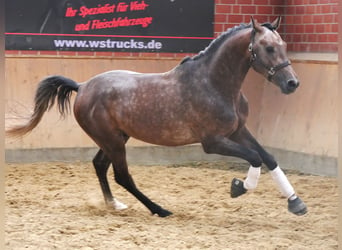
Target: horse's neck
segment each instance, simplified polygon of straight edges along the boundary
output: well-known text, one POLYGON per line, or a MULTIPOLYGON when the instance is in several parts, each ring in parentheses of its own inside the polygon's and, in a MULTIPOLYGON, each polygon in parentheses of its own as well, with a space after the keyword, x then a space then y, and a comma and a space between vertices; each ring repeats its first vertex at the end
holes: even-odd
POLYGON ((212 59, 211 64, 209 68, 210 72, 210 76, 212 84, 221 91, 231 95, 239 95, 241 89, 242 83, 250 67, 250 55, 248 50, 248 46, 250 42, 250 36, 251 30, 250 29, 246 30, 243 30, 229 39, 229 41, 226 41, 216 52, 212 59))

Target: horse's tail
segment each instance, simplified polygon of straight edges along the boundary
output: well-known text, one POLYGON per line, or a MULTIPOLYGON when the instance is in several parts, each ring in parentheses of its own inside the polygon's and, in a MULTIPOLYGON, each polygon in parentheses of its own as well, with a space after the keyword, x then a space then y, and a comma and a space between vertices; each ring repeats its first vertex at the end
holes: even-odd
POLYGON ((31 131, 37 126, 45 112, 53 107, 56 98, 57 100, 58 108, 61 115, 63 118, 70 110, 70 100, 72 91, 78 91, 80 85, 74 81, 70 79, 66 78, 62 76, 49 76, 40 82, 35 95, 35 105, 33 114, 29 117, 27 122, 25 124, 14 126, 6 130, 6 135, 12 137, 18 137, 22 136, 31 131))

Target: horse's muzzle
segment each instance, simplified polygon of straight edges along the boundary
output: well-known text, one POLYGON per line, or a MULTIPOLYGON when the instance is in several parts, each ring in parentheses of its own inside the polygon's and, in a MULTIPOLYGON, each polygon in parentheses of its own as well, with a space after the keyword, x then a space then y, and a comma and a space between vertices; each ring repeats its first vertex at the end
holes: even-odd
POLYGON ((284 94, 288 94, 292 93, 299 87, 300 83, 297 79, 291 79, 286 82, 286 87, 285 85, 282 89, 282 91, 284 94))

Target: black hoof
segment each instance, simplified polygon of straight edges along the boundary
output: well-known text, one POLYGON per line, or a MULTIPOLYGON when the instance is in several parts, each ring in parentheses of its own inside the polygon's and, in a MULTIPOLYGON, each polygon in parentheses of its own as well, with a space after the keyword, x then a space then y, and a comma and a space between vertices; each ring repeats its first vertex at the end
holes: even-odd
POLYGON ((247 191, 243 186, 243 181, 239 180, 240 179, 233 178, 231 185, 231 191, 230 193, 232 198, 235 198, 240 196, 247 192, 247 191))
POLYGON ((298 197, 296 199, 292 200, 288 200, 288 210, 294 214, 299 216, 307 213, 307 207, 303 201, 298 197))
POLYGON ((162 209, 156 213, 154 214, 158 214, 159 217, 166 217, 172 215, 172 212, 169 211, 164 209, 162 209))

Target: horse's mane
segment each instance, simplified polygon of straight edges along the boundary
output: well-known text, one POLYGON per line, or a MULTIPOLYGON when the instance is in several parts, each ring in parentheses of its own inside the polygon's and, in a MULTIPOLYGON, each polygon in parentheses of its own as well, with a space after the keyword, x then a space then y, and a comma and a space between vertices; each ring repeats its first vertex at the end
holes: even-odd
MULTIPOLYGON (((223 42, 230 38, 240 31, 251 27, 251 23, 248 24, 242 23, 241 24, 230 28, 221 34, 215 39, 210 42, 210 43, 205 49, 201 51, 196 55, 192 57, 186 57, 182 60, 180 64, 182 64, 190 60, 196 60, 202 58, 202 57, 211 53, 216 50, 221 46, 223 42)), ((271 30, 271 31, 275 30, 271 23, 263 23, 261 25, 271 30)))
POLYGON ((212 40, 208 46, 203 50, 201 51, 196 55, 191 58, 194 60, 196 60, 202 57, 203 56, 208 54, 220 47, 221 44, 228 39, 236 34, 237 32, 245 29, 251 27, 251 25, 242 23, 243 24, 238 25, 228 29, 228 30, 219 35, 216 39, 212 40))

